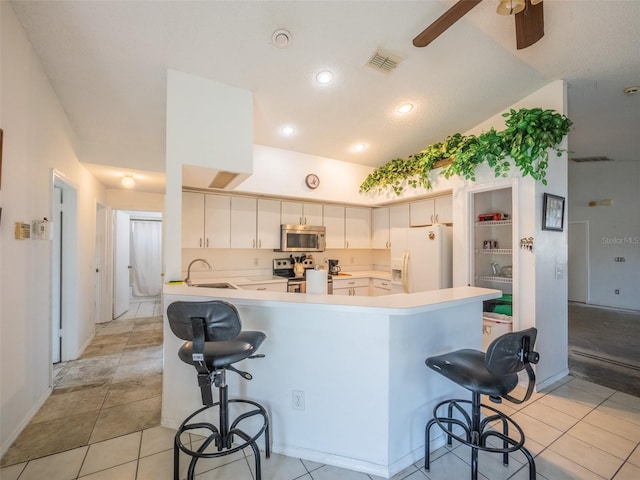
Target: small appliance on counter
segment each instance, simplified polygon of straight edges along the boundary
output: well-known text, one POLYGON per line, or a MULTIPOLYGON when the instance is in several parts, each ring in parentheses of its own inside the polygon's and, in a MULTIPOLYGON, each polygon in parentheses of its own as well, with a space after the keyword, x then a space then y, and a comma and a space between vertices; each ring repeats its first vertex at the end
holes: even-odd
MULTIPOLYGON (((288 279, 287 284, 287 292, 298 293, 307 293, 307 272, 315 269, 315 261, 311 255, 292 256, 291 254, 289 258, 279 258, 273 260, 273 275, 283 277, 288 279)), ((333 294, 333 279, 329 273, 327 280, 327 294, 333 294)))
POLYGON ((341 269, 338 265, 339 261, 338 259, 329 259, 327 260, 328 264, 329 274, 336 275, 340 273, 341 269))

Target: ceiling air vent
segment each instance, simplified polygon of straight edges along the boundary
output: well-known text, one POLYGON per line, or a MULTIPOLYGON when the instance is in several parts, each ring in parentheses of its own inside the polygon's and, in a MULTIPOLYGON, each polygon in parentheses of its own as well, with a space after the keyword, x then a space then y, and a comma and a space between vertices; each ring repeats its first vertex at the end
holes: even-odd
POLYGON ((581 157, 571 158, 571 160, 578 163, 591 162, 606 162, 611 161, 613 160, 608 157, 604 156, 592 156, 588 157, 581 157))
POLYGON ((371 57, 366 65, 376 70, 384 73, 388 73, 392 71, 397 67, 400 62, 400 58, 386 52, 382 50, 377 50, 371 57))

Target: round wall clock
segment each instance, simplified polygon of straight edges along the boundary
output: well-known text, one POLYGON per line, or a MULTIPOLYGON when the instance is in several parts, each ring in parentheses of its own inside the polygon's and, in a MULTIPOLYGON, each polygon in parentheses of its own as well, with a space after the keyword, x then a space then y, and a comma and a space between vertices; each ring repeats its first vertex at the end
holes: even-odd
POLYGON ((315 174, 310 174, 306 176, 305 180, 306 184, 310 189, 314 189, 318 187, 320 182, 319 177, 315 174))

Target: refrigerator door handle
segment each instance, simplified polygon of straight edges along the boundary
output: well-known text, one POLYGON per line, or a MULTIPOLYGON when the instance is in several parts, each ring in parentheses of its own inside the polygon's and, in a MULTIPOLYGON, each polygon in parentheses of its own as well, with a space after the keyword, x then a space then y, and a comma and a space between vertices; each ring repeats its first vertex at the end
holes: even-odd
POLYGON ((402 271, 402 282, 403 292, 405 293, 409 293, 408 277, 409 251, 405 251, 403 254, 402 271))

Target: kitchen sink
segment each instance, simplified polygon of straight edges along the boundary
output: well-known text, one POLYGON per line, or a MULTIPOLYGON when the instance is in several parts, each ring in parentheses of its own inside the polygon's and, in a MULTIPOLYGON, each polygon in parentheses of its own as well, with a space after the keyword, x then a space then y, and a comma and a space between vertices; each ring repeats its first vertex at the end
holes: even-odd
POLYGON ((229 283, 223 282, 217 282, 215 283, 209 283, 193 284, 192 286, 196 287, 213 288, 233 289, 237 289, 239 288, 229 283))

